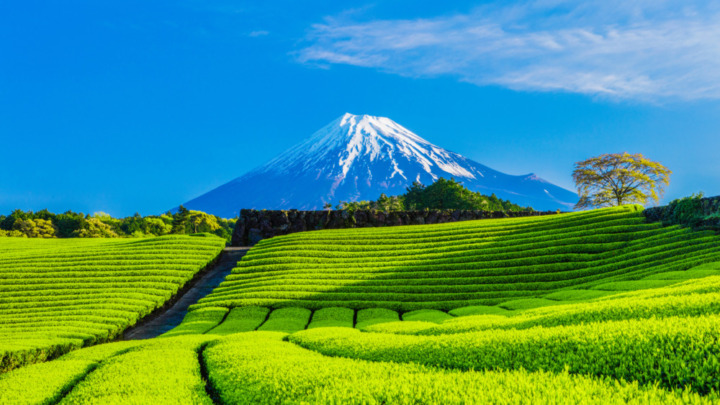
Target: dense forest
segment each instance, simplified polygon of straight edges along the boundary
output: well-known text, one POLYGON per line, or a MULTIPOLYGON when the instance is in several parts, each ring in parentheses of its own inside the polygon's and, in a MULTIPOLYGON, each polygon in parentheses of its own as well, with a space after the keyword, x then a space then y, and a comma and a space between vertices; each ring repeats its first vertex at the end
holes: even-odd
POLYGON ((157 236, 171 234, 211 233, 224 238, 229 241, 236 221, 235 219, 225 219, 199 211, 192 211, 180 206, 179 210, 174 213, 168 212, 158 216, 142 216, 137 213, 133 216, 122 218, 114 218, 108 214, 101 212, 90 214, 78 213, 70 211, 60 214, 52 213, 46 209, 37 212, 16 210, 9 215, 0 215, 0 236, 52 238, 57 237, 63 238, 74 237, 88 238, 97 237, 134 237, 157 236))
MULTIPOLYGON (((432 209, 449 209, 495 211, 533 211, 532 207, 522 207, 507 200, 500 199, 494 194, 488 196, 470 190, 452 178, 448 180, 441 178, 427 186, 415 181, 412 186, 408 187, 403 195, 389 197, 383 194, 375 201, 340 202, 336 207, 337 209, 353 211, 358 209, 365 210, 371 209, 385 211, 419 210, 432 209)), ((326 203, 326 208, 331 208, 326 203)))

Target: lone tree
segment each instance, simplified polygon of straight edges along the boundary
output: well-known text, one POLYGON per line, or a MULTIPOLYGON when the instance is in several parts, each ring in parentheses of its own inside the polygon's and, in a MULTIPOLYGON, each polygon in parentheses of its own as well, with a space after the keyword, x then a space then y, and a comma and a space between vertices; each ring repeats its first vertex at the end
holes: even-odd
POLYGON ((635 203, 645 204, 649 199, 657 203, 664 190, 664 186, 669 185, 669 177, 672 172, 660 163, 651 161, 640 154, 617 153, 613 154, 605 154, 576 163, 573 178, 576 184, 580 198, 575 208, 579 209, 595 207, 616 206, 635 203))

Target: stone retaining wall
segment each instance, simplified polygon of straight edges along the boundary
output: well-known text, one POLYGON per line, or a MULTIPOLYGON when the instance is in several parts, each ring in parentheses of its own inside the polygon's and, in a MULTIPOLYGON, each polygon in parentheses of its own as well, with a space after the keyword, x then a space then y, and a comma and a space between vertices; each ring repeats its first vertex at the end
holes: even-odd
POLYGON ((385 212, 372 210, 358 210, 353 213, 339 210, 313 211, 306 211, 290 210, 286 211, 274 210, 254 210, 242 209, 232 237, 232 246, 252 246, 262 239, 298 232, 323 229, 335 229, 361 227, 377 227, 422 224, 434 224, 470 220, 494 218, 538 216, 557 214, 556 210, 540 212, 536 211, 510 212, 487 211, 447 210, 412 211, 385 212))

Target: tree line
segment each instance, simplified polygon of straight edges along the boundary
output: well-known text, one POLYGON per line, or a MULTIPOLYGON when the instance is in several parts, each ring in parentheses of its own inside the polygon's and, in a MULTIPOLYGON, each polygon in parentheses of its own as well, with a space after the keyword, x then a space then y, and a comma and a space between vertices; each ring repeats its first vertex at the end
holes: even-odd
MULTIPOLYGON (((45 209, 37 212, 16 210, 9 215, 0 215, 0 236, 52 238, 85 237, 137 237, 176 234, 211 233, 230 240, 237 219, 225 219, 199 211, 188 210, 181 205, 177 212, 144 217, 137 213, 132 217, 114 218, 108 214, 100 212, 91 215, 69 211, 57 215, 45 209)), ((579 199, 575 209, 583 209, 630 204, 658 203, 672 172, 660 163, 649 160, 641 154, 615 153, 601 155, 576 163, 573 178, 578 189, 579 199)), ((436 209, 502 211, 532 211, 532 207, 523 207, 493 195, 488 196, 468 189, 452 178, 448 180, 441 178, 427 186, 415 181, 402 195, 390 196, 383 194, 375 201, 341 202, 334 208, 347 211, 367 210, 394 211, 436 209)), ((326 209, 332 208, 332 204, 325 204, 326 209)))
POLYGON ((67 238, 74 237, 89 238, 104 237, 108 238, 158 236, 172 234, 210 233, 224 238, 229 241, 233 231, 236 219, 225 219, 199 211, 189 210, 181 205, 177 212, 173 213, 169 211, 161 215, 144 217, 137 213, 133 216, 122 218, 115 218, 106 213, 98 212, 91 215, 78 212, 69 211, 59 214, 52 213, 46 209, 37 212, 16 210, 9 215, 0 215, 0 236, 42 238, 67 238))
MULTIPOLYGON (((417 182, 406 188, 406 193, 398 196, 387 196, 383 193, 376 201, 364 201, 348 202, 342 201, 335 207, 339 210, 368 210, 391 211, 435 209, 500 211, 533 211, 532 207, 523 207, 508 200, 503 200, 492 194, 488 196, 470 190, 452 178, 448 180, 441 178, 427 186, 417 182)), ((331 208, 331 204, 326 204, 324 208, 331 208)))

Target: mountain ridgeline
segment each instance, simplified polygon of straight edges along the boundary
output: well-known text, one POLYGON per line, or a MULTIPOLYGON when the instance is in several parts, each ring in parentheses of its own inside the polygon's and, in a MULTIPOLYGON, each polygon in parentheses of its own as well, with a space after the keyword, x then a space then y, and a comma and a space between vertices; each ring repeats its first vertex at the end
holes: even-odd
POLYGON ((345 114, 318 131, 306 140, 289 149, 267 163, 219 187, 184 204, 189 209, 199 210, 223 217, 236 217, 241 208, 320 210, 327 204, 336 204, 341 201, 375 200, 380 194, 401 195, 415 182, 429 185, 441 178, 454 178, 469 189, 487 195, 495 194, 499 198, 539 210, 571 209, 578 198, 575 193, 550 183, 533 174, 517 176, 505 174, 432 144, 388 118, 363 115, 345 114))

